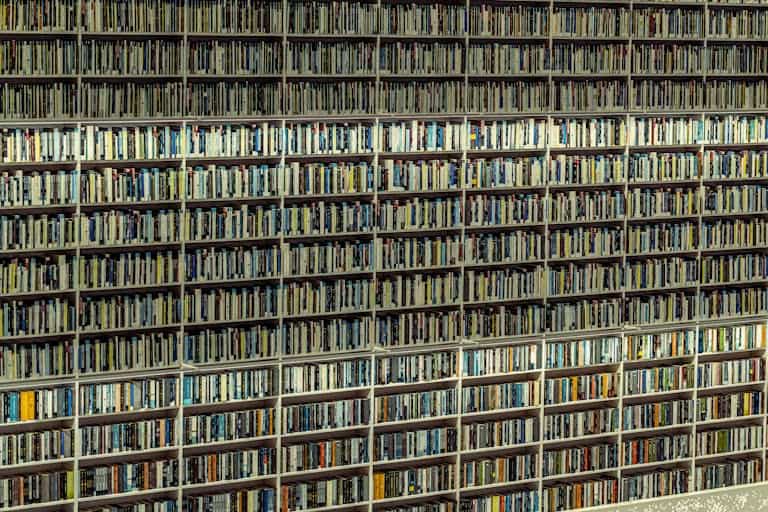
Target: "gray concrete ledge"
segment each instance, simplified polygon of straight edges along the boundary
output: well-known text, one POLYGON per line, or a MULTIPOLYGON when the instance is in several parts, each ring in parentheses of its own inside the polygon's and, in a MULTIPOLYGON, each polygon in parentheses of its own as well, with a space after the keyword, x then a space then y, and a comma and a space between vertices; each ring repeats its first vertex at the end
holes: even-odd
POLYGON ((768 512, 768 482, 762 482, 743 486, 707 491, 679 496, 674 496, 608 506, 585 509, 591 512, 607 512, 611 511, 622 512, 768 512))

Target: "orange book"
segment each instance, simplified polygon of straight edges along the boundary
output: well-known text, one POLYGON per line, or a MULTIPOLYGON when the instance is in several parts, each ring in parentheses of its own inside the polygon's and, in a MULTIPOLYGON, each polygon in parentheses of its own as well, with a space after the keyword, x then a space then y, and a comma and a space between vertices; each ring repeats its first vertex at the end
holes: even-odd
POLYGON ((27 390, 29 391, 20 391, 20 418, 22 421, 33 420, 35 419, 35 395, 34 391, 27 390))
POLYGON ((217 454, 212 454, 209 459, 208 481, 215 481, 217 480, 215 472, 216 472, 217 460, 217 454))
POLYGON ((766 331, 767 331, 765 327, 763 326, 759 326, 760 339, 760 343, 759 347, 763 348, 764 347, 766 346, 766 335, 767 335, 766 331))
POLYGON ((286 512, 288 511, 289 503, 289 490, 287 486, 283 486, 282 491, 282 495, 281 506, 282 512, 286 512))
MULTIPOLYGON (((321 468, 326 467, 325 458, 325 449, 326 443, 322 441, 319 445, 319 467, 321 468)), ((332 463, 329 465, 331 466, 334 464, 332 463)))

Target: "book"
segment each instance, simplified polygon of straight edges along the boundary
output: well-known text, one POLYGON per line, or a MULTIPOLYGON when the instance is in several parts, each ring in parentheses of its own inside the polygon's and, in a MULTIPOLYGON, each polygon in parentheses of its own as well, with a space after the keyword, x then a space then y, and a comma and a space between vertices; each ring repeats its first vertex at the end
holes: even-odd
POLYGON ((442 464, 438 465, 380 472, 373 472, 373 499, 377 500, 403 496, 417 495, 453 489, 456 477, 456 469, 454 464, 442 464))
POLYGON ((369 440, 365 437, 353 437, 342 439, 335 439, 282 446, 282 456, 281 471, 285 473, 291 473, 330 468, 337 468, 342 469, 346 466, 366 464, 370 460, 368 450, 369 440))

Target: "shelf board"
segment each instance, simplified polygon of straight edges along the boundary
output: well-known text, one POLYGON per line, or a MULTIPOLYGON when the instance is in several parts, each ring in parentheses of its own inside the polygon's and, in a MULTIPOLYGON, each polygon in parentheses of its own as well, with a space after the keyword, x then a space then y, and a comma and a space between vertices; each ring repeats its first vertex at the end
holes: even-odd
POLYGON ((0 465, 0 474, 6 474, 17 475, 17 474, 30 472, 43 473, 47 470, 62 468, 74 465, 75 457, 64 457, 62 458, 19 463, 8 465, 0 465))
POLYGON ((150 32, 134 31, 116 31, 112 30, 104 31, 92 31, 84 28, 79 31, 83 39, 98 38, 120 39, 124 38, 139 39, 154 38, 152 37, 163 38, 168 38, 181 39, 184 35, 182 31, 154 31, 150 32))
MULTIPOLYGON (((491 383, 519 382, 522 380, 536 380, 542 374, 542 369, 536 368, 526 370, 511 370, 504 372, 484 374, 482 375, 462 375, 462 386, 472 386, 481 385, 485 383, 491 383)), ((532 343, 532 345, 538 345, 538 343, 532 343)))
POLYGON ((431 380, 416 382, 391 383, 383 384, 376 384, 374 388, 374 395, 380 396, 404 392, 418 391, 428 389, 444 389, 452 386, 458 383, 459 379, 455 377, 431 380))
POLYGON ((530 451, 537 451, 541 443, 539 442, 528 442, 518 444, 494 446, 491 447, 462 449, 459 455, 462 460, 475 460, 487 458, 497 455, 501 455, 511 453, 530 451))
POLYGON ((452 488, 447 490, 404 495, 396 497, 378 499, 374 499, 372 503, 374 507, 384 505, 397 504, 403 502, 407 502, 411 500, 420 500, 428 498, 431 499, 443 497, 451 497, 455 496, 455 492, 452 488))
POLYGON ((160 488, 134 491, 96 496, 80 496, 77 502, 86 505, 106 504, 112 502, 121 502, 125 500, 137 500, 165 495, 175 494, 177 487, 160 488))
POLYGON ((42 342, 72 338, 73 339, 76 335, 76 331, 63 331, 65 332, 53 333, 27 334, 10 336, 0 336, 0 344, 5 344, 25 342, 42 342))
POLYGON ((10 300, 23 300, 39 298, 75 295, 76 290, 72 288, 67 288, 65 289, 32 291, 24 292, 4 292, 0 291, 0 295, 5 299, 10 300))
POLYGON ((696 458, 696 465, 698 466, 707 463, 715 463, 721 461, 729 460, 737 458, 746 458, 752 455, 758 455, 762 456, 765 447, 748 449, 739 450, 735 450, 722 453, 702 455, 697 453, 696 458))
POLYGON ((265 436, 260 436, 227 440, 208 441, 203 443, 185 444, 181 447, 183 454, 196 455, 211 453, 220 451, 240 449, 251 446, 261 446, 275 444, 278 438, 278 435, 267 435, 265 436))
POLYGON ((76 502, 72 499, 66 499, 64 500, 57 500, 41 503, 32 503, 16 506, 12 506, 7 508, 3 508, 3 512, 25 512, 29 511, 36 512, 47 512, 45 511, 60 512, 63 510, 69 510, 68 506, 73 506, 76 502))
POLYGON ((496 419, 502 417, 506 418, 513 417, 525 417, 537 414, 540 408, 539 406, 520 406, 522 407, 505 408, 492 410, 478 411, 464 411, 461 416, 462 421, 466 420, 469 422, 475 423, 479 420, 488 419, 496 419))
POLYGON ((331 505, 326 507, 313 508, 305 509, 301 509, 301 512, 334 512, 340 510, 356 510, 360 509, 361 512, 364 510, 368 510, 369 501, 365 500, 360 502, 331 505))
POLYGON ((80 455, 78 458, 80 468, 89 467, 131 461, 136 461, 146 459, 153 459, 151 460, 161 459, 163 455, 174 456, 178 453, 180 446, 170 446, 168 447, 144 448, 134 451, 126 451, 100 454, 96 455, 80 455))
POLYGON ((625 393, 623 397, 624 400, 628 400, 633 403, 643 403, 651 401, 662 400, 669 398, 677 398, 685 395, 694 393, 695 387, 687 388, 671 390, 651 391, 632 394, 625 393))
POLYGON ((294 471, 280 472, 280 479, 285 483, 292 481, 306 481, 307 478, 320 478, 324 476, 340 476, 349 472, 355 472, 364 469, 367 471, 371 464, 367 463, 359 463, 328 467, 294 471))
POLYGON ((363 424, 344 427, 330 428, 320 429, 302 432, 290 432, 282 433, 281 438, 289 444, 295 444, 299 442, 317 439, 332 439, 338 437, 350 437, 356 434, 363 434, 367 435, 369 431, 369 423, 363 424))
POLYGON ((365 395, 366 396, 371 392, 371 385, 353 387, 328 390, 322 390, 302 392, 294 392, 284 391, 281 395, 282 405, 296 405, 309 402, 326 401, 332 401, 345 398, 358 397, 365 395))
POLYGON ((693 420, 692 422, 669 425, 634 429, 622 430, 622 435, 625 440, 627 435, 629 438, 652 437, 657 434, 664 435, 687 431, 692 432, 694 427, 693 420))
POLYGON ((692 459, 690 456, 677 459, 644 463, 620 465, 620 469, 622 472, 622 476, 625 476, 624 472, 645 472, 651 470, 668 468, 673 466, 686 465, 690 466, 692 459))
POLYGON ((417 418, 405 420, 397 420, 379 421, 377 420, 374 426, 376 428, 397 427, 416 428, 419 426, 428 426, 433 424, 453 422, 457 421, 458 415, 456 414, 449 414, 440 416, 417 418))
POLYGON ((214 491, 226 489, 232 486, 239 486, 265 483, 270 484, 276 480, 277 474, 271 474, 269 475, 261 475, 228 480, 210 481, 203 483, 194 483, 196 484, 187 483, 182 485, 182 490, 186 492, 207 491, 214 491))
POLYGON ((543 448, 545 451, 568 447, 581 447, 585 445, 593 446, 605 444, 610 444, 609 441, 613 441, 616 442, 620 436, 620 432, 611 432, 598 434, 584 435, 577 437, 565 439, 551 440, 546 440, 542 441, 543 448))
POLYGON ((539 478, 529 478, 527 479, 523 479, 511 481, 491 483, 489 484, 484 484, 469 486, 462 486, 460 489, 461 492, 469 492, 501 490, 502 489, 513 487, 538 486, 539 478))
POLYGON ((707 427, 717 428, 716 427, 732 425, 735 426, 742 426, 745 424, 749 424, 753 421, 761 421, 766 416, 763 414, 752 414, 754 415, 738 416, 725 418, 705 420, 698 420, 696 423, 696 427, 697 431, 701 427, 705 427, 709 430, 712 430, 707 427))
POLYGON ((554 404, 545 404, 544 406, 545 414, 555 412, 566 412, 573 409, 574 406, 585 407, 589 406, 593 409, 596 409, 608 407, 615 407, 619 401, 619 397, 611 397, 609 398, 604 398, 577 400, 554 404))
POLYGON ((565 481, 580 480, 586 480, 593 477, 612 476, 618 472, 619 468, 617 465, 616 467, 597 470, 593 470, 559 474, 555 475, 543 476, 541 479, 546 489, 548 484, 555 483, 564 483, 565 481))
POLYGON ((165 407, 147 408, 139 409, 115 412, 99 413, 79 413, 78 418, 81 425, 101 425, 118 423, 133 420, 155 418, 168 418, 175 414, 178 410, 179 406, 163 406, 165 407))

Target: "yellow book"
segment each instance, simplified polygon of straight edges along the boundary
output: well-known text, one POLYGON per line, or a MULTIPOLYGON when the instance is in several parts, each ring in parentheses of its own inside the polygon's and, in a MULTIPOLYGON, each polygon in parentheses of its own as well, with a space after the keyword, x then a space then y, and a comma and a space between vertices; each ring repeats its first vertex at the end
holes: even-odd
POLYGON ((741 174, 739 174, 743 177, 747 177, 748 175, 748 171, 747 173, 748 167, 748 162, 746 158, 742 158, 741 161, 741 174))
POLYGON ((20 419, 23 421, 31 420, 35 419, 35 395, 34 391, 28 390, 20 392, 20 419))
POLYGON ((384 499, 384 473, 375 473, 374 476, 374 499, 384 499))
POLYGON ((74 471, 67 471, 66 484, 66 499, 74 499, 74 471))
POLYGON ((40 160, 41 150, 41 143, 40 134, 37 130, 35 133, 34 140, 34 155, 30 156, 30 160, 40 160))
POLYGON ((8 274, 9 279, 8 282, 8 287, 9 291, 16 290, 18 286, 17 281, 18 264, 15 260, 11 260, 11 262, 8 268, 9 269, 8 274))

